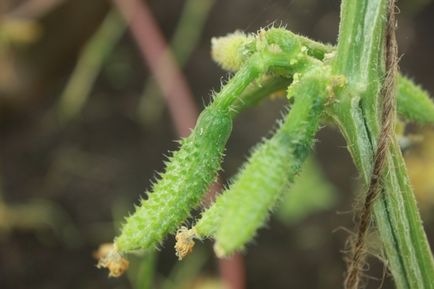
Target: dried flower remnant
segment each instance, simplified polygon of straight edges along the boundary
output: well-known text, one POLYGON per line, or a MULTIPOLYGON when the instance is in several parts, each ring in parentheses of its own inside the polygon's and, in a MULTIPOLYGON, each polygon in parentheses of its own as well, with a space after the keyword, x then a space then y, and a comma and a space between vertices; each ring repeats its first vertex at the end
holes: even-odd
POLYGON ((119 277, 128 269, 129 263, 126 259, 121 256, 116 247, 116 246, 111 243, 102 244, 94 254, 94 257, 99 260, 96 268, 107 268, 109 271, 109 277, 119 277))
POLYGON ((196 235, 193 229, 187 229, 189 228, 183 226, 178 230, 175 238, 176 240, 175 248, 178 259, 181 260, 188 255, 192 251, 195 244, 194 239, 196 235))

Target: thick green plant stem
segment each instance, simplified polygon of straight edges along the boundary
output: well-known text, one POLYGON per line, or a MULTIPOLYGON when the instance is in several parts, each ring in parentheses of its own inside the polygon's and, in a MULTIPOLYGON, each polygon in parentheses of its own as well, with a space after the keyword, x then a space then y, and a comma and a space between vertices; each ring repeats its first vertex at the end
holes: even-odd
POLYGON ((288 90, 297 97, 290 112, 273 137, 265 141, 256 148, 249 159, 235 179, 230 188, 221 194, 213 206, 203 213, 202 217, 193 229, 197 237, 201 238, 214 235, 216 240, 215 250, 218 256, 227 256, 243 248, 248 241, 252 239, 255 233, 266 221, 269 210, 273 208, 281 194, 292 181, 295 175, 299 172, 304 161, 310 150, 314 136, 318 128, 322 110, 326 101, 329 82, 328 74, 325 69, 315 69, 304 76, 288 90), (273 166, 269 166, 271 162, 273 166))
MULTIPOLYGON (((365 185, 369 183, 373 166, 373 156, 377 146, 377 142, 380 132, 380 125, 381 113, 378 100, 384 75, 384 33, 387 0, 353 1, 342 1, 340 34, 336 57, 333 66, 334 72, 346 75, 348 80, 348 85, 338 96, 339 105, 335 105, 330 113, 340 128, 348 143, 348 147, 358 168, 362 174, 365 185)), ((384 189, 374 204, 374 219, 384 246, 388 264, 398 288, 434 288, 434 265, 432 257, 413 194, 410 186, 401 154, 394 137, 388 153, 382 181, 384 189)))

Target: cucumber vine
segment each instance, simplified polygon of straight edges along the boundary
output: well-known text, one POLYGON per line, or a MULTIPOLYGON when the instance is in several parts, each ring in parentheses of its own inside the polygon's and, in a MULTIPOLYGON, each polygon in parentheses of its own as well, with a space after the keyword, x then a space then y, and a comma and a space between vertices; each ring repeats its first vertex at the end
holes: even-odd
MULTIPOLYGON (((138 251, 151 250, 159 246, 167 235, 177 232, 176 254, 181 259, 193 249, 195 239, 214 238, 216 255, 223 257, 244 249, 267 219, 270 213, 299 172, 313 145, 316 132, 323 125, 332 124, 340 130, 348 145, 349 150, 366 186, 368 186, 373 168, 373 159, 381 130, 381 105, 379 97, 386 71, 384 61, 387 0, 343 0, 341 8, 341 20, 337 46, 326 45, 293 33, 281 27, 271 27, 249 35, 239 31, 224 37, 212 38, 212 56, 221 67, 234 73, 201 114, 194 129, 189 136, 179 142, 180 146, 167 160, 165 170, 157 179, 145 199, 141 200, 134 213, 126 219, 119 236, 114 239, 113 245, 100 259, 99 266, 111 269, 111 275, 119 276, 127 266, 126 255, 138 251), (257 145, 244 165, 211 207, 204 210, 199 218, 190 229, 182 225, 190 218, 190 212, 199 206, 204 194, 217 175, 232 128, 232 122, 239 112, 254 105, 271 94, 286 89, 288 101, 286 115, 272 135, 257 145)), ((373 221, 384 246, 385 257, 397 288, 434 288, 434 263, 397 141, 394 136, 389 147, 382 182, 382 192, 373 205, 373 221)), ((397 79, 396 96, 398 117, 405 122, 434 123, 434 105, 427 93, 401 74, 397 79)))

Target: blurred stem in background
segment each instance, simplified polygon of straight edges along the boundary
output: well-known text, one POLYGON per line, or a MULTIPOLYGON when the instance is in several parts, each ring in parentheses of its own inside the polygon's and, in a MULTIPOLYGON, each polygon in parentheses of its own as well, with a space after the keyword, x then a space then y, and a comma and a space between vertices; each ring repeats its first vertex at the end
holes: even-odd
POLYGON ((186 137, 194 126, 198 113, 191 91, 184 76, 177 65, 173 55, 167 49, 168 46, 160 30, 147 5, 146 1, 134 0, 113 0, 128 24, 131 33, 139 49, 145 65, 148 66, 155 79, 163 93, 162 94, 165 99, 177 133, 181 137, 186 137))
MULTIPOLYGON (((159 289, 212 289, 228 289, 218 280, 199 273, 211 256, 205 248, 197 248, 184 262, 176 264, 173 269, 169 272, 168 276, 158 280, 157 284, 159 289)), ((128 276, 133 289, 154 289, 156 276, 155 271, 157 252, 147 252, 145 255, 136 257, 131 259, 132 263, 131 270, 128 271, 128 276)))
POLYGON ((116 9, 112 9, 108 14, 94 35, 89 41, 79 56, 78 61, 59 100, 57 109, 58 119, 61 124, 64 124, 78 116, 90 95, 93 86, 102 66, 112 51, 115 45, 119 40, 125 29, 125 23, 116 9))
POLYGON ((187 288, 191 288, 188 283, 192 283, 192 280, 196 278, 199 274, 201 269, 205 264, 209 256, 205 250, 199 249, 196 254, 192 254, 191 258, 186 259, 184 263, 178 263, 172 270, 169 274, 169 277, 161 284, 161 289, 170 289, 187 288))
MULTIPOLYGON (((117 44, 125 29, 125 22, 116 9, 112 9, 108 14, 98 29, 79 55, 77 64, 73 71, 61 96, 58 105, 58 119, 62 125, 78 116, 88 99, 97 77, 103 65, 112 52, 115 45, 117 44)), ((170 45, 171 49, 167 49, 165 53, 172 53, 177 64, 181 67, 185 65, 198 41, 209 12, 215 0, 187 0, 185 4, 178 24, 170 45)), ((153 79, 149 79, 146 83, 142 96, 139 103, 138 114, 138 118, 141 123, 146 126, 154 124, 161 114, 164 107, 164 103, 161 96, 161 90, 153 79)))
MULTIPOLYGON (((170 44, 170 52, 166 51, 167 54, 171 52, 179 67, 183 67, 190 57, 193 50, 196 46, 200 38, 201 33, 203 30, 209 12, 215 1, 213 0, 187 0, 185 4, 179 21, 170 44)), ((138 110, 138 120, 145 126, 152 126, 159 120, 164 107, 164 103, 161 94, 161 89, 152 77, 145 82, 144 90, 139 103, 138 110)))
POLYGON ((154 283, 156 267, 157 255, 158 257, 157 251, 149 251, 145 255, 137 257, 132 260, 133 261, 131 265, 132 270, 128 271, 128 278, 131 282, 132 288, 137 289, 154 289, 154 283))
MULTIPOLYGON (((35 19, 36 18, 40 18, 48 13, 65 2, 65 0, 35 0, 31 1, 15 1, 20 2, 9 14, 10 16, 17 17, 22 17, 35 19)), ((1 3, 0 6, 1 9, 1 3)))

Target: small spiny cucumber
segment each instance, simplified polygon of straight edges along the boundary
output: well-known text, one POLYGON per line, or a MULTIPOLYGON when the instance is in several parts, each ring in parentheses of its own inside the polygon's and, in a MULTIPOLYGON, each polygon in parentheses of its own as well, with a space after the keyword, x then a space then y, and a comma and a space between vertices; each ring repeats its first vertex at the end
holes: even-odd
POLYGON ((152 191, 147 200, 142 200, 140 205, 136 209, 135 213, 127 218, 121 233, 115 240, 115 244, 119 252, 128 252, 143 249, 151 249, 160 243, 166 235, 176 230, 177 226, 189 217, 190 210, 199 204, 203 194, 214 179, 219 168, 225 145, 232 129, 232 119, 227 113, 208 107, 201 114, 193 131, 190 136, 181 141, 181 148, 170 157, 165 171, 154 185, 152 191))

